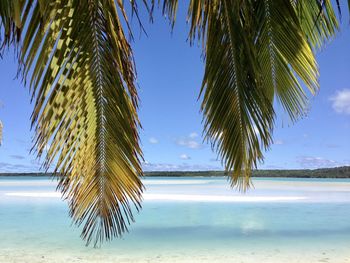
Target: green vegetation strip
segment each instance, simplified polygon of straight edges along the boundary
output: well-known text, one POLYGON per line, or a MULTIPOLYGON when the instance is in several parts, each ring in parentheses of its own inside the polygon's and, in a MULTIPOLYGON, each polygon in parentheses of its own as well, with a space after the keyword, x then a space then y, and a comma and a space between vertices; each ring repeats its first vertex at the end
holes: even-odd
MULTIPOLYGON (((253 170, 253 177, 269 177, 300 178, 350 178, 350 166, 346 166, 344 167, 328 168, 309 170, 311 169, 287 170, 253 170)), ((154 177, 204 177, 209 176, 216 177, 225 176, 228 174, 223 171, 154 171, 150 172, 145 172, 145 176, 154 177)), ((52 173, 0 173, 0 176, 52 176, 52 173)))

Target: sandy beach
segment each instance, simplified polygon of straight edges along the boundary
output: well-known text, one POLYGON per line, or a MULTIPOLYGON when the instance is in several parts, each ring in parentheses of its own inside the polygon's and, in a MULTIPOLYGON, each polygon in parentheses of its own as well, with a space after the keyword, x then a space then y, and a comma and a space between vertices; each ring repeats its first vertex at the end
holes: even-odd
POLYGON ((239 252, 233 248, 232 251, 222 252, 214 251, 193 251, 189 253, 185 252, 171 253, 162 253, 151 255, 133 255, 127 254, 116 255, 103 253, 103 256, 97 249, 88 253, 80 253, 66 254, 62 251, 50 251, 43 253, 22 250, 10 251, 11 250, 4 251, 0 250, 0 262, 15 263, 66 263, 64 262, 99 263, 103 262, 110 263, 143 263, 147 262, 152 263, 198 263, 202 262, 207 263, 211 262, 230 263, 255 263, 259 262, 270 263, 279 263, 283 262, 294 263, 346 263, 350 262, 350 255, 349 251, 330 250, 320 252, 305 250, 290 252, 277 249, 268 251, 253 251, 239 252))

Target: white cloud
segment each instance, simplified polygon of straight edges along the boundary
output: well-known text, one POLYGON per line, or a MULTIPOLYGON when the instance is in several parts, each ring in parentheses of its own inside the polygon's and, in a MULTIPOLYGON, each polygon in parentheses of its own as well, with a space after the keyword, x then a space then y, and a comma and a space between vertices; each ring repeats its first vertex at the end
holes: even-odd
POLYGON ((257 168, 259 169, 263 168, 270 169, 284 169, 284 167, 277 165, 271 164, 267 164, 265 165, 264 165, 260 167, 257 168))
POLYGON ((193 132, 189 135, 188 136, 179 138, 175 141, 177 145, 186 147, 192 149, 198 149, 203 147, 203 144, 199 143, 196 139, 197 136, 198 138, 198 134, 193 132))
POLYGON ((332 106, 334 110, 338 113, 350 114, 350 89, 346 89, 339 91, 332 97, 330 99, 332 102, 332 106))
POLYGON ((301 167, 310 169, 321 168, 337 167, 345 164, 338 162, 334 160, 328 159, 322 157, 304 156, 300 156, 298 157, 297 158, 297 162, 299 163, 301 167))
POLYGON ((188 136, 193 139, 199 136, 198 135, 196 132, 195 132, 193 132, 188 136))
POLYGON ((144 162, 142 165, 144 171, 193 171, 214 170, 222 170, 222 167, 219 166, 209 165, 193 164, 193 165, 182 163, 184 164, 179 164, 159 163, 154 163, 144 162))
POLYGON ((328 143, 324 145, 326 148, 333 149, 341 147, 339 144, 332 143, 328 143))
POLYGON ((176 142, 178 145, 193 149, 197 149, 201 147, 201 143, 200 145, 197 141, 187 139, 185 138, 181 138, 183 139, 178 139, 176 142))
POLYGON ((180 157, 180 159, 185 160, 189 160, 192 158, 186 154, 181 154, 180 157))
POLYGON ((23 173, 30 172, 37 172, 40 170, 40 166, 31 164, 17 163, 0 162, 0 173, 11 172, 23 173))
POLYGON ((149 139, 149 143, 153 144, 157 144, 159 142, 156 138, 152 137, 150 138, 149 139))
POLYGON ((279 139, 278 139, 274 141, 274 144, 277 145, 283 145, 284 143, 284 141, 279 139))
POLYGON ((11 158, 19 160, 23 160, 26 158, 24 156, 20 155, 10 155, 11 158))

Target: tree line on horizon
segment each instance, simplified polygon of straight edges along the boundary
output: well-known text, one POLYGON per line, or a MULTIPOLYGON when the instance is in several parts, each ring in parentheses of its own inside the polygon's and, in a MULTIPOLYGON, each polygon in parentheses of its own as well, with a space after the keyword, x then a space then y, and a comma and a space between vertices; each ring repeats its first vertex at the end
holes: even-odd
MULTIPOLYGON (((252 174, 251 177, 285 178, 350 178, 350 166, 343 166, 339 167, 329 168, 307 169, 266 169, 252 170, 252 174)), ((204 170, 202 171, 145 171, 144 174, 145 177, 227 177, 229 172, 217 170, 213 171, 209 170, 204 170)), ((19 176, 34 177, 56 177, 60 175, 50 173, 44 173, 30 172, 26 173, 20 172, 12 173, 0 173, 0 176, 7 177, 19 176)))

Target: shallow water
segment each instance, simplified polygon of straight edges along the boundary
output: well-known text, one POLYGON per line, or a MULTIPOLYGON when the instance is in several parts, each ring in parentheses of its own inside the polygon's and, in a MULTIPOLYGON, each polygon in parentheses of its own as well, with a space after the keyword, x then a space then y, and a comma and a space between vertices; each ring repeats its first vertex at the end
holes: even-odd
POLYGON ((98 249, 84 246, 84 242, 79 238, 80 230, 71 225, 66 204, 55 191, 56 182, 48 178, 19 177, 7 178, 0 178, 0 262, 184 262, 346 262, 350 262, 350 180, 323 179, 254 179, 255 188, 244 195, 230 188, 227 180, 223 178, 144 178, 146 189, 142 212, 136 215, 136 222, 130 226, 130 232, 98 249))

